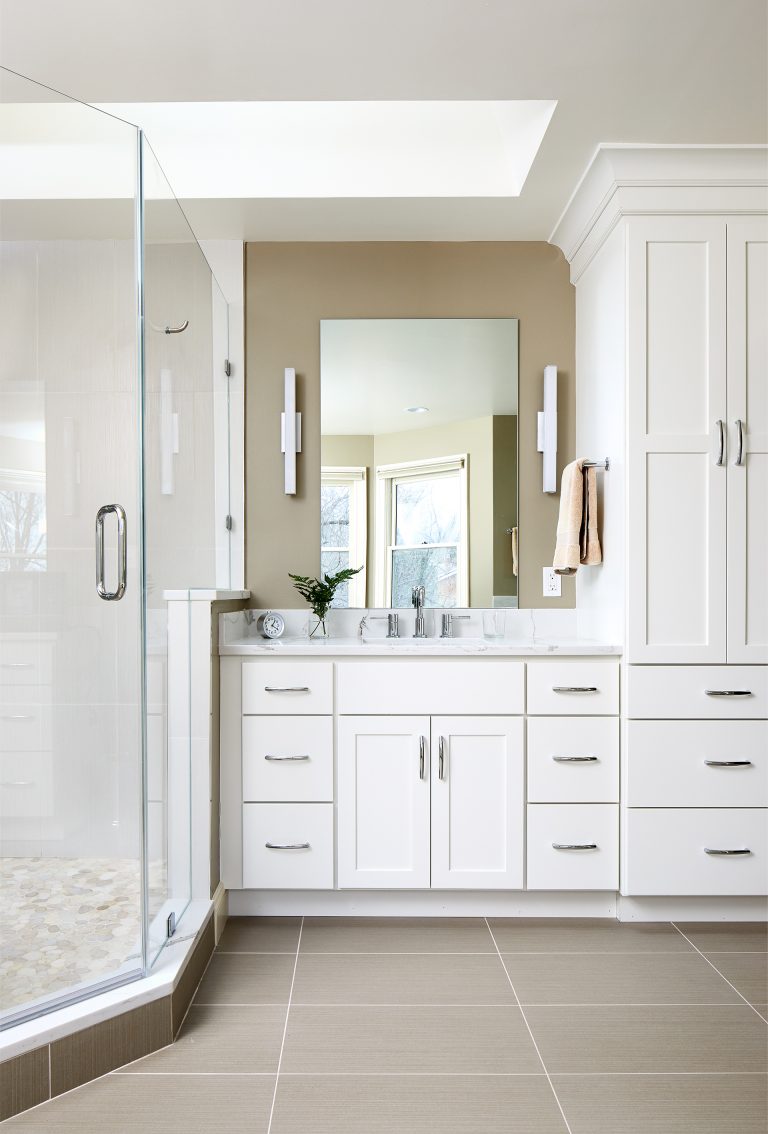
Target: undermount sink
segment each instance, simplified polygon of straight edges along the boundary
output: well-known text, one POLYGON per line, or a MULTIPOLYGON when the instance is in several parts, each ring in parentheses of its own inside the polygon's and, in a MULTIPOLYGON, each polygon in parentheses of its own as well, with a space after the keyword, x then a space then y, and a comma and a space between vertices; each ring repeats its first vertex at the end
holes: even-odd
POLYGON ((444 638, 438 637, 416 638, 412 636, 402 636, 395 638, 388 638, 384 636, 373 636, 363 635, 362 645, 374 645, 394 648, 406 645, 414 645, 421 649, 438 648, 444 648, 450 646, 464 645, 474 647, 480 645, 487 644, 488 640, 482 637, 464 637, 444 638))

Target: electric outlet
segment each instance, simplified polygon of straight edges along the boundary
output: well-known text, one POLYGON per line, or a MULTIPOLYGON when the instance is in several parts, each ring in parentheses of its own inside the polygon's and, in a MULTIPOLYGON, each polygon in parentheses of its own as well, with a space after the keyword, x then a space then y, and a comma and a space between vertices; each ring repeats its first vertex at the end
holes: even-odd
POLYGON ((561 597, 561 576, 555 572, 554 567, 543 567, 543 597, 561 597))

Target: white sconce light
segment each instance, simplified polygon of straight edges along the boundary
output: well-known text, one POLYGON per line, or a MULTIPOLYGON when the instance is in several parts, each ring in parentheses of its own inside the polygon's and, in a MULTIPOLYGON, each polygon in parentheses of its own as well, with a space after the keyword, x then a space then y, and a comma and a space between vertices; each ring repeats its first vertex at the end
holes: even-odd
POLYGON ((301 414, 296 411, 296 385, 294 368, 285 368, 284 411, 281 415, 281 450, 284 455, 285 467, 285 494, 295 495, 297 490, 297 469, 296 456, 301 450, 301 414))
POLYGON ((537 450, 543 454, 543 493, 553 493, 557 492, 556 477, 557 437, 557 369, 555 365, 547 365, 544 369, 543 398, 543 410, 537 413, 537 450))

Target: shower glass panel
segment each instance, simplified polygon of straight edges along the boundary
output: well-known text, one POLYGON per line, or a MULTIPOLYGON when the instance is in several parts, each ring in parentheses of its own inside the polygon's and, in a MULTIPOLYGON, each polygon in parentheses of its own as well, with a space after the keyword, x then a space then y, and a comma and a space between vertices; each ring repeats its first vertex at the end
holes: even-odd
POLYGON ((143 935, 141 533, 139 448, 140 374, 138 362, 136 203, 138 132, 128 124, 2 70, 0 74, 0 850, 1 854, 0 1007, 6 1023, 143 973, 146 961, 143 935), (95 544, 98 517, 103 549, 97 580, 95 544))
POLYGON ((144 212, 144 484, 144 555, 147 585, 147 691, 149 945, 150 961, 167 940, 169 914, 180 918, 191 894, 190 747, 184 701, 186 691, 174 653, 179 629, 174 620, 187 615, 189 608, 173 601, 189 589, 229 586, 229 532, 225 521, 229 510, 228 392, 225 365, 228 352, 228 310, 223 295, 147 139, 142 139, 142 169, 144 212))

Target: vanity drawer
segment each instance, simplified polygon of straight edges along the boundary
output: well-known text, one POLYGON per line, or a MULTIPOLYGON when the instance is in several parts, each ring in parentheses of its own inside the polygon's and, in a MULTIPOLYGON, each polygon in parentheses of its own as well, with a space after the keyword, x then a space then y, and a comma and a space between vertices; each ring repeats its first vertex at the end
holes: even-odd
POLYGON ((438 661, 431 660, 354 663, 338 663, 338 702, 340 714, 354 715, 473 714, 518 715, 523 714, 524 698, 524 666, 521 662, 481 658, 475 661, 463 661, 448 658, 438 661))
POLYGON ((627 725, 626 804, 632 807, 768 807, 768 723, 763 721, 634 721, 627 725))
POLYGON ((333 800, 333 718, 328 716, 309 717, 245 716, 242 723, 243 759, 243 801, 271 802, 276 801, 316 802, 333 800))
POLYGON ((616 715, 619 711, 619 665, 614 661, 602 663, 590 659, 583 661, 550 661, 527 665, 527 713, 537 715, 616 715))
MULTIPOLYGON (((17 697, 9 698, 14 689, 5 689, 4 694, 7 699, 0 706, 0 751, 6 752, 37 751, 51 749, 51 705, 39 704, 39 699, 24 701, 17 697)), ((18 693, 29 693, 30 691, 19 687, 18 693)))
POLYGON ((532 890, 618 890, 618 837, 619 825, 618 806, 613 804, 530 804, 527 808, 527 889, 532 890))
POLYGON ((587 718, 541 717, 527 720, 527 767, 528 801, 535 803, 616 803, 619 798, 619 719, 610 717, 587 718))
POLYGON ((258 660, 244 662, 242 666, 242 711, 246 714, 287 714, 296 715, 331 714, 333 710, 333 666, 332 662, 258 660))
POLYGON ((768 887, 768 812, 762 809, 723 809, 627 809, 624 820, 625 826, 622 893, 629 895, 702 895, 721 896, 766 894, 768 887), (716 850, 749 850, 747 855, 713 855, 706 853, 705 848, 716 850))
POLYGON ((50 685, 52 680, 52 644, 48 642, 40 642, 34 639, 14 640, 0 640, 0 686, 50 685))
POLYGON ((670 719, 751 719, 768 717, 768 666, 648 666, 632 665, 627 667, 627 700, 629 718, 670 719))
POLYGON ((52 756, 50 752, 5 752, 0 755, 0 819, 10 819, 49 816, 53 810, 52 756))
POLYGON ((243 807, 243 887, 257 889, 333 889, 333 805, 329 803, 273 803, 255 804, 245 803, 243 807))

